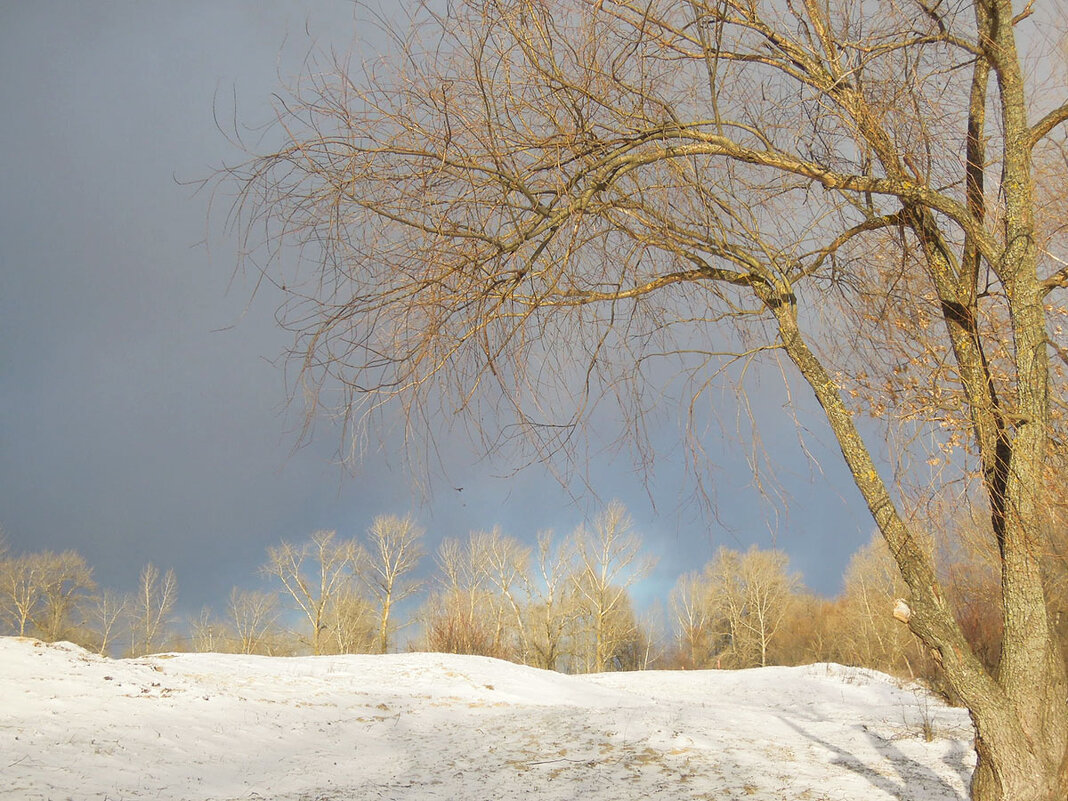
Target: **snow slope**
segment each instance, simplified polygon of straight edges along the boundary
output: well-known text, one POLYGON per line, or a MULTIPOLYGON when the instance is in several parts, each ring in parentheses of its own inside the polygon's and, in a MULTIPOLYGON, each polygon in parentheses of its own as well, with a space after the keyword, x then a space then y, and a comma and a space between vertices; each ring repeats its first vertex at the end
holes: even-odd
POLYGON ((329 801, 381 799, 507 800, 646 799, 852 800, 905 799, 912 801, 964 799, 974 757, 966 711, 950 708, 879 673, 830 665, 738 671, 656 672, 567 676, 485 658, 432 654, 283 658, 205 654, 164 655, 111 661, 70 645, 0 637, 0 800, 258 799, 262 801, 329 801), (925 718, 935 729, 931 743, 921 736, 925 718))

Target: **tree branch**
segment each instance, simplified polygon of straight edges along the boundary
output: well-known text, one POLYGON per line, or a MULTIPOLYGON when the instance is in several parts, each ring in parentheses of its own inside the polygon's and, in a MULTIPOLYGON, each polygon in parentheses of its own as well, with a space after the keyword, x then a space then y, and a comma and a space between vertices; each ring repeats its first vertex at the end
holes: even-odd
POLYGON ((1030 131, 1030 146, 1033 148, 1038 142, 1059 125, 1068 120, 1068 101, 1059 107, 1051 111, 1047 114, 1033 126, 1030 131))

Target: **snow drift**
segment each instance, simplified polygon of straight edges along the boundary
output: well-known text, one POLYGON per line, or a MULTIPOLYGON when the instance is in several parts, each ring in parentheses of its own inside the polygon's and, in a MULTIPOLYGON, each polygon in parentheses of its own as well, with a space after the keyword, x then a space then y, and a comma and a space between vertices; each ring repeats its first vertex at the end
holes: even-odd
POLYGON ((566 676, 487 658, 431 654, 281 658, 208 654, 166 654, 122 661, 98 657, 70 644, 0 637, 0 800, 259 799, 273 801, 340 801, 344 799, 527 799, 713 799, 905 799, 919 801, 965 798, 974 759, 968 715, 878 672, 829 665, 732 671, 654 672, 566 676))

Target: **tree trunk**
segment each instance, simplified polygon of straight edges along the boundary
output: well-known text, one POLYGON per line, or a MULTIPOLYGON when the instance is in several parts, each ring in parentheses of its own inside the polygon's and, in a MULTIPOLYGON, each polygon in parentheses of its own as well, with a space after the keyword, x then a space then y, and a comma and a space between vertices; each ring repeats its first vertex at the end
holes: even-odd
POLYGON ((982 737, 977 736, 975 742, 978 763, 971 782, 971 798, 975 801, 1064 801, 1068 796, 1068 777, 1065 772, 1064 759, 1057 754, 1055 746, 1045 755, 1031 753, 1024 738, 1005 745, 992 746, 982 737))
MULTIPOLYGON (((1037 558, 1037 506, 1032 508, 1029 520, 1022 520, 1022 504, 1016 503, 1003 558, 1005 626, 1017 634, 1005 642, 1001 668, 996 682, 976 658, 938 587, 932 568, 897 511, 835 383, 806 344, 799 329, 791 293, 781 289, 763 297, 777 318, 784 349, 816 394, 857 485, 897 561, 911 594, 909 626, 933 652, 951 685, 970 710, 976 733, 977 766, 972 783, 972 801, 1064 801, 1068 796, 1068 696, 1064 661, 1047 617, 1037 558)), ((1007 490, 1015 502, 1014 488, 1040 485, 1041 475, 1025 462, 1007 490)))
POLYGON ((380 626, 378 640, 378 652, 382 654, 387 653, 388 647, 388 627, 391 602, 390 593, 387 594, 383 601, 380 622, 380 626))

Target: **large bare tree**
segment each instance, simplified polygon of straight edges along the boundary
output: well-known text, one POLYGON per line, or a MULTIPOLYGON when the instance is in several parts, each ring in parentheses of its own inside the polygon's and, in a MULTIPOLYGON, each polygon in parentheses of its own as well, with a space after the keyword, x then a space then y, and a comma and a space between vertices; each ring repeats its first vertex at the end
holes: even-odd
POLYGON ((620 429, 644 455, 641 416, 655 402, 648 381, 676 375, 697 423, 710 411, 707 387, 755 358, 781 362, 784 375, 809 386, 908 588, 908 626, 941 660, 947 679, 972 712, 979 759, 972 790, 974 798, 1046 801, 1068 796, 1068 682, 1043 592, 1043 474, 1062 419, 1060 381, 1051 381, 1050 352, 1064 358, 1062 289, 1068 284, 1062 221, 1050 212, 1064 205, 1066 90, 1056 75, 1056 3, 977 0, 452 0, 438 16, 428 5, 409 30, 395 30, 398 51, 386 59, 315 64, 279 109, 284 145, 227 173, 245 183, 239 206, 250 250, 283 263, 296 245, 312 270, 266 272, 289 293, 282 317, 294 331, 305 386, 346 389, 342 410, 356 423, 396 400, 414 432, 455 412, 483 421, 487 447, 501 434, 523 431, 541 459, 573 447, 577 428, 601 402, 621 403, 629 423, 620 429), (959 486, 986 505, 999 556, 1004 645, 996 671, 973 654, 903 505, 902 479, 939 486, 909 467, 926 461, 948 463, 944 477, 971 471, 975 481, 959 486), (889 445, 871 416, 889 422, 889 445))

